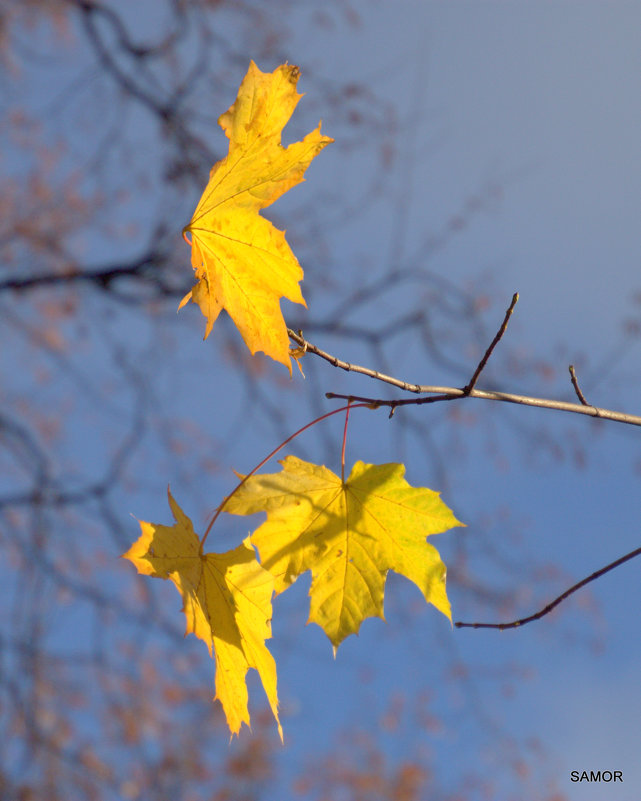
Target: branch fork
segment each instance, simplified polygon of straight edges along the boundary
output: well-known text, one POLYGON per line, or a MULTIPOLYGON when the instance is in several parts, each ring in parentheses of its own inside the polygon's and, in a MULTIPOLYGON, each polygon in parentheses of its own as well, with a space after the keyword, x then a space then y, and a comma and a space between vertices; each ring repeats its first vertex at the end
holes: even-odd
MULTIPOLYGON (((494 350, 504 335, 519 297, 515 292, 502 323, 467 384, 463 388, 423 385, 404 381, 384 374, 370 368, 352 364, 322 350, 305 339, 302 331, 295 332, 288 328, 288 335, 306 352, 314 354, 340 369, 359 373, 396 387, 404 391, 422 395, 418 398, 392 400, 327 392, 326 398, 346 400, 348 405, 357 403, 372 410, 384 406, 390 407, 389 418, 393 416, 398 406, 421 405, 464 398, 477 398, 532 406, 587 415, 630 425, 641 426, 641 416, 592 406, 586 399, 579 385, 574 365, 569 366, 570 379, 579 403, 548 399, 502 392, 476 389, 476 385, 494 350)), ((454 624, 457 628, 488 628, 502 630, 519 627, 547 615, 559 604, 579 589, 629 560, 641 554, 641 547, 633 551, 597 571, 575 584, 538 612, 527 617, 510 622, 498 623, 468 623, 459 621, 454 624)))

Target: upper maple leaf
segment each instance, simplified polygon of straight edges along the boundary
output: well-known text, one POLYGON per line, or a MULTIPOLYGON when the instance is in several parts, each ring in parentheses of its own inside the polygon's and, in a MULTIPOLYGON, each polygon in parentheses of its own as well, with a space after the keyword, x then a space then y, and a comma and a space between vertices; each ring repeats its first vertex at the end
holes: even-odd
POLYGON ((329 469, 288 456, 282 462, 282 473, 251 476, 227 502, 223 510, 236 514, 249 514, 266 510, 268 519, 251 535, 251 541, 258 548, 262 565, 274 575, 276 593, 282 592, 305 570, 312 570, 309 620, 322 626, 335 648, 350 634, 357 633, 363 620, 371 616, 383 617, 383 597, 387 571, 391 569, 405 576, 417 585, 426 599, 451 620, 450 607, 445 588, 446 569, 435 548, 426 542, 426 537, 461 524, 433 490, 411 487, 404 478, 405 467, 401 464, 372 465, 357 461, 345 483, 329 469))
POLYGON ((285 148, 281 144, 281 133, 302 95, 296 92, 299 68, 284 64, 271 73, 262 73, 252 60, 234 103, 218 120, 230 142, 228 155, 212 167, 209 182, 185 231, 191 232, 192 266, 199 281, 181 303, 180 308, 189 300, 198 303, 207 320, 205 339, 223 307, 230 314, 252 354, 260 350, 291 369, 288 335, 280 307, 280 297, 306 306, 299 285, 304 273, 281 231, 258 213, 289 189, 304 180, 304 173, 312 160, 332 139, 320 134, 321 123, 302 140, 285 148))
POLYGON ((248 694, 245 678, 248 668, 255 668, 259 673, 282 740, 282 731, 278 717, 277 678, 275 662, 264 641, 271 637, 273 578, 258 562, 248 538, 236 548, 223 554, 201 553, 200 542, 189 519, 169 493, 169 501, 176 524, 170 527, 140 521, 142 535, 123 556, 134 564, 140 574, 172 580, 183 598, 187 633, 193 633, 207 644, 211 656, 216 655, 216 698, 221 701, 232 734, 238 733, 243 722, 249 725, 248 694))

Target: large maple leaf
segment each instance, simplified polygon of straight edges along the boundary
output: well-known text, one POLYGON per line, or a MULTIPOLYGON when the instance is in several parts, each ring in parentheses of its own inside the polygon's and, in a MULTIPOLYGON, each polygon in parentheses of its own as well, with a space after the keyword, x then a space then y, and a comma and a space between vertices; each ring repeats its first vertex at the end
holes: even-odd
POLYGON ((135 565, 139 573, 172 581, 182 596, 186 625, 186 634, 193 633, 206 643, 216 662, 216 698, 221 702, 232 734, 238 734, 242 723, 250 724, 246 675, 248 668, 255 668, 259 674, 282 739, 282 731, 278 716, 276 664, 264 641, 271 637, 273 578, 258 562, 248 538, 236 548, 223 554, 202 553, 199 539, 191 523, 169 492, 169 501, 176 524, 170 527, 140 521, 142 535, 123 556, 135 565))
POLYGON ((302 140, 284 148, 281 144, 281 133, 302 95, 295 91, 300 70, 295 66, 282 65, 271 73, 262 73, 252 61, 234 103, 218 120, 230 141, 228 155, 212 167, 209 182, 185 231, 191 232, 192 263, 198 282, 181 303, 181 307, 189 300, 196 302, 207 319, 205 339, 223 307, 229 313, 251 352, 262 351, 291 370, 288 335, 280 307, 280 297, 306 306, 299 285, 304 273, 281 231, 258 213, 289 189, 304 180, 304 173, 312 160, 332 139, 320 134, 320 124, 302 140))
POLYGON ((445 587, 446 569, 435 548, 425 538, 461 524, 433 490, 411 487, 404 478, 405 467, 401 464, 372 465, 357 461, 348 479, 344 482, 329 469, 289 456, 282 461, 282 473, 251 476, 225 504, 225 511, 236 514, 249 514, 266 510, 268 519, 251 535, 251 541, 258 549, 262 565, 274 575, 276 592, 283 592, 303 571, 312 570, 309 621, 321 625, 335 648, 350 634, 357 633, 363 620, 371 616, 383 617, 384 586, 388 569, 400 573, 416 584, 426 599, 451 620, 450 609, 445 587))

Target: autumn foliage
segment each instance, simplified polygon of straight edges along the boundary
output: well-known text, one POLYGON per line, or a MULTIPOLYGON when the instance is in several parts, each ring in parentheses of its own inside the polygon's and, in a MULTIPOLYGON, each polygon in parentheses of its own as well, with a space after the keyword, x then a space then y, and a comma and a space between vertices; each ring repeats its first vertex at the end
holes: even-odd
MULTIPOLYGON (((341 478, 328 468, 287 455, 278 474, 248 474, 216 510, 241 516, 265 511, 267 518, 250 537, 225 554, 205 553, 202 540, 170 493, 169 502, 176 522, 172 527, 142 522, 140 539, 124 554, 143 575, 172 580, 182 597, 187 629, 205 642, 216 663, 216 698, 221 702, 231 732, 237 735, 243 723, 250 724, 246 675, 248 668, 257 669, 279 729, 276 665, 264 642, 271 637, 272 595, 284 592, 303 572, 312 571, 309 621, 320 625, 335 649, 369 617, 384 617, 385 580, 389 569, 405 576, 417 586, 427 601, 452 620, 446 592, 446 567, 426 538, 461 524, 433 490, 408 485, 402 464, 371 465, 358 461, 345 479, 343 449, 341 478)), ((185 232, 191 232, 192 263, 198 282, 181 304, 196 301, 207 318, 206 337, 222 309, 228 311, 252 354, 260 350, 291 369, 289 339, 279 303, 281 297, 305 304, 298 284, 304 275, 283 234, 258 213, 301 180, 309 163, 331 139, 320 134, 320 126, 301 141, 283 149, 280 134, 301 97, 296 91, 298 67, 286 65, 264 74, 252 62, 234 104, 218 120, 230 141, 228 155, 211 169, 209 183, 185 232)))
POLYGON ((141 522, 142 536, 124 556, 133 563, 141 574, 173 581, 183 598, 183 609, 187 621, 186 634, 193 633, 207 644, 210 654, 216 661, 216 696, 221 702, 232 732, 237 734, 242 723, 249 723, 245 674, 250 667, 258 670, 274 715, 278 723, 278 703, 276 691, 276 668, 273 658, 265 646, 265 640, 271 637, 272 598, 274 583, 273 576, 259 565, 249 541, 245 541, 236 548, 223 554, 202 553, 201 544, 190 521, 169 493, 169 501, 176 523, 171 527, 141 522))
POLYGON ((221 309, 225 309, 233 320, 252 354, 261 351, 290 368, 289 340, 279 303, 281 297, 305 305, 299 286, 304 274, 283 233, 258 213, 289 189, 304 180, 304 173, 314 157, 333 140, 320 134, 320 125, 301 141, 282 148, 281 133, 302 95, 295 92, 300 70, 295 66, 282 65, 272 73, 262 73, 252 61, 234 104, 218 120, 230 142, 228 155, 212 168, 208 184, 184 233, 189 232, 192 238, 192 264, 198 283, 182 301, 181 307, 190 300, 198 304, 207 319, 205 338, 209 335, 221 309))

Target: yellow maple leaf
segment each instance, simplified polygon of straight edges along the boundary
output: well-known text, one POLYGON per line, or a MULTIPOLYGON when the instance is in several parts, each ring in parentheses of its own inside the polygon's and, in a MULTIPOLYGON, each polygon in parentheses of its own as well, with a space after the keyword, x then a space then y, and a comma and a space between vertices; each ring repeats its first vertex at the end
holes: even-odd
POLYGON ((181 302, 179 309, 189 300, 196 302, 207 319, 205 339, 223 307, 230 314, 251 353, 262 351, 291 370, 288 335, 280 307, 280 297, 306 306, 299 285, 304 273, 281 231, 258 213, 289 189, 304 180, 304 172, 321 149, 334 140, 320 134, 320 124, 302 140, 284 148, 281 144, 281 133, 302 95, 296 92, 299 68, 284 64, 271 73, 262 73, 252 61, 233 105, 217 120, 230 141, 228 155, 212 168, 208 184, 184 233, 191 232, 192 264, 198 282, 181 302))
POLYGON ((268 518, 250 537, 258 550, 262 565, 275 576, 275 592, 283 592, 303 571, 312 570, 309 622, 320 624, 335 648, 350 634, 357 633, 363 620, 371 616, 383 617, 384 588, 387 571, 391 569, 405 576, 417 585, 426 599, 451 620, 450 607, 445 588, 446 569, 436 549, 427 542, 425 537, 462 525, 434 491, 410 486, 404 478, 405 467, 401 464, 372 465, 357 461, 345 483, 329 469, 289 456, 282 460, 282 473, 251 476, 229 499, 223 510, 235 514, 249 514, 266 510, 268 518))
POLYGON ((123 556, 134 564, 140 574, 172 580, 183 598, 183 609, 186 619, 186 634, 192 633, 205 642, 216 663, 216 699, 221 701, 231 733, 238 734, 242 723, 250 724, 246 675, 248 668, 255 668, 259 674, 282 739, 282 731, 278 716, 276 664, 264 641, 271 637, 273 578, 258 562, 248 537, 238 548, 219 554, 201 554, 200 541, 193 528, 191 520, 183 512, 169 492, 169 504, 177 524, 165 526, 140 521, 142 535, 123 556))

